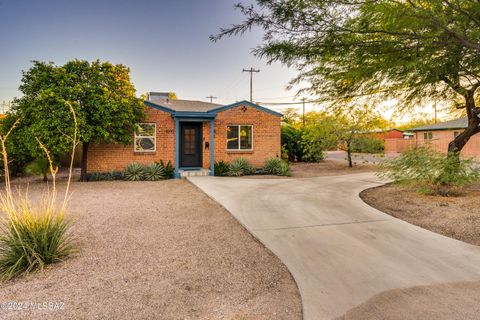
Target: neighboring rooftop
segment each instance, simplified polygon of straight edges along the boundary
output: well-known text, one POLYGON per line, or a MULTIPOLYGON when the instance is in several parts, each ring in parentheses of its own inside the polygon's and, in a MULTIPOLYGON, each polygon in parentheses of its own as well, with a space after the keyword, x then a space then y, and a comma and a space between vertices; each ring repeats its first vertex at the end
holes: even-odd
POLYGON ((427 125, 422 126, 407 130, 410 131, 427 131, 442 130, 463 129, 467 128, 468 124, 468 122, 467 117, 464 117, 456 119, 435 124, 427 125))
POLYGON ((150 102, 158 106, 170 109, 174 111, 187 112, 206 112, 223 106, 223 105, 211 103, 200 101, 189 100, 167 99, 158 99, 154 100, 150 100, 150 102))

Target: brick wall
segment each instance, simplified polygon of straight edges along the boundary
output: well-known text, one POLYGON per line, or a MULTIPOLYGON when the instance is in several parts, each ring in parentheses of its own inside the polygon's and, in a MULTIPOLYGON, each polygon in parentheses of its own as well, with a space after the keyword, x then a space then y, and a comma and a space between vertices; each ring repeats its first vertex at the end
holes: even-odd
POLYGON ((122 170, 133 161, 144 164, 150 164, 156 161, 162 160, 166 161, 170 160, 174 164, 175 136, 175 124, 170 114, 159 110, 147 107, 146 109, 147 119, 145 122, 154 122, 157 124, 156 129, 156 152, 146 152, 142 153, 134 152, 134 145, 124 146, 121 144, 90 144, 88 154, 88 172, 103 172, 115 170, 117 171, 122 170))
POLYGON ((281 153, 280 130, 280 118, 269 113, 261 111, 255 108, 246 106, 246 112, 242 105, 219 113, 216 118, 215 123, 215 161, 225 160, 229 162, 238 157, 243 157, 249 160, 251 164, 257 167, 263 166, 264 160, 270 157, 280 157, 281 153), (227 125, 253 125, 253 151, 227 151, 227 125))
MULTIPOLYGON (((219 113, 215 119, 214 142, 215 161, 225 160, 229 162, 238 157, 243 157, 249 160, 254 166, 259 167, 263 166, 264 160, 270 157, 279 157, 281 152, 280 131, 280 118, 269 113, 261 111, 255 108, 246 106, 239 106, 219 113), (227 151, 226 141, 228 125, 253 125, 253 151, 227 151)), ((88 156, 88 172, 100 172, 116 170, 122 170, 130 163, 134 161, 140 163, 147 164, 161 160, 175 162, 175 123, 170 114, 153 108, 147 108, 147 122, 157 122, 156 143, 156 152, 150 153, 135 153, 132 145, 126 146, 115 144, 90 144, 88 156)), ((203 141, 202 145, 203 155, 203 168, 210 168, 210 150, 206 148, 206 142, 210 142, 210 122, 203 122, 203 141)))
MULTIPOLYGON (((454 136, 454 132, 461 132, 464 130, 448 130, 430 131, 433 135, 432 140, 424 140, 424 131, 415 132, 416 139, 418 144, 427 144, 432 146, 436 150, 443 153, 447 153, 448 147, 449 142, 453 140, 454 136)), ((476 134, 470 138, 469 142, 463 147, 461 154, 466 157, 475 157, 480 158, 480 134, 476 134)))

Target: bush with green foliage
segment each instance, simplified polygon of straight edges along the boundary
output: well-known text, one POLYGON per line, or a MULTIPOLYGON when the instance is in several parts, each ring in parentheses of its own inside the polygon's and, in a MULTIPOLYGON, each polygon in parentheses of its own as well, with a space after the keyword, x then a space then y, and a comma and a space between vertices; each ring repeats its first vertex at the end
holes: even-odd
POLYGON ((153 164, 144 167, 143 171, 142 180, 151 181, 157 181, 165 178, 165 173, 164 168, 161 164, 157 163, 153 163, 153 164))
POLYGON ((217 176, 225 176, 228 174, 230 165, 225 161, 221 160, 222 161, 215 162, 214 165, 214 175, 217 176))
POLYGON ((44 158, 39 158, 35 160, 26 165, 24 170, 26 174, 33 175, 35 175, 43 177, 43 181, 48 181, 47 175, 48 175, 50 169, 48 159, 44 158))
POLYGON ((323 140, 319 138, 317 133, 313 130, 309 130, 307 129, 302 132, 300 143, 303 152, 302 157, 302 161, 307 162, 319 162, 325 158, 324 149, 325 151, 325 144, 323 140))
POLYGON ((351 151, 355 153, 383 153, 384 151, 384 141, 382 140, 369 137, 357 137, 352 140, 351 145, 351 151))
POLYGON ((4 278, 8 279, 26 272, 30 272, 38 269, 42 269, 45 265, 61 261, 71 253, 75 248, 72 237, 69 231, 71 227, 72 221, 66 217, 64 212, 51 205, 51 199, 45 199, 41 205, 35 207, 26 199, 18 200, 14 205, 5 203, 6 199, 2 198, 2 209, 5 209, 6 216, 2 222, 0 236, 0 275, 4 278))
POLYGON ((282 176, 286 176, 290 175, 290 168, 289 163, 279 158, 273 157, 266 160, 264 165, 263 168, 263 172, 267 174, 270 174, 282 176))
POLYGON ((302 134, 301 130, 294 127, 290 125, 281 125, 281 139, 282 153, 285 152, 289 161, 302 161, 303 152, 302 147, 300 143, 302 134))
POLYGON ((461 186, 480 180, 480 171, 479 164, 471 159, 462 159, 457 155, 453 155, 446 156, 427 147, 416 147, 404 153, 399 157, 384 161, 380 166, 379 176, 392 180, 397 183, 413 187, 420 193, 443 195, 444 196, 459 194, 461 186))
POLYGON ((132 181, 140 181, 144 179, 144 175, 145 167, 142 165, 136 162, 131 162, 126 168, 124 174, 125 180, 132 181))
POLYGON ((162 160, 160 160, 159 164, 163 167, 164 173, 164 178, 169 179, 173 178, 175 169, 171 161, 169 159, 168 161, 165 165, 165 162, 162 160))
POLYGON ((250 175, 255 174, 256 170, 250 163, 247 159, 241 157, 233 160, 229 167, 228 175, 231 176, 237 176, 250 175))

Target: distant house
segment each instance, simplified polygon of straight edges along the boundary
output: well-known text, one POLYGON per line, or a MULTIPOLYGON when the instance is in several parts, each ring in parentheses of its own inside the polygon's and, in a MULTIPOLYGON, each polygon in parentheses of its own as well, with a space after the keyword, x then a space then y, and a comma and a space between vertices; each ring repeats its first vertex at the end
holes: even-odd
MULTIPOLYGON (((447 153, 448 149, 448 144, 467 127, 468 122, 466 117, 462 117, 454 120, 419 127, 408 130, 413 133, 415 138, 412 140, 401 143, 392 144, 387 147, 390 152, 401 152, 415 145, 428 145, 432 147, 436 150, 443 153, 447 153)), ((480 133, 472 137, 462 150, 461 155, 468 157, 480 157, 480 133)))
POLYGON ((376 139, 384 140, 389 139, 402 139, 404 138, 404 134, 402 130, 391 128, 393 129, 379 130, 371 131, 372 137, 376 139))
POLYGON ((243 101, 227 105, 222 105, 198 101, 168 99, 168 93, 152 93, 145 102, 147 118, 144 123, 137 124, 137 129, 134 135, 134 143, 126 147, 120 144, 92 144, 88 153, 88 172, 101 172, 122 170, 132 162, 147 164, 162 160, 174 163, 176 178, 185 175, 213 175, 214 163, 221 160, 229 162, 236 158, 241 157, 248 159, 254 166, 261 167, 266 159, 272 157, 279 157, 281 153, 280 130, 281 114, 256 104, 247 101, 243 101))

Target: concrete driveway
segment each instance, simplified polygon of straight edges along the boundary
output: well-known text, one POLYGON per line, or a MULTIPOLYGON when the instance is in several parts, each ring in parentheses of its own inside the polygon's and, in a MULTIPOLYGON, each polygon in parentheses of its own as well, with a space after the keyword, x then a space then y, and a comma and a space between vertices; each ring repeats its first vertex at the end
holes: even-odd
POLYGON ((277 255, 287 266, 296 280, 302 297, 305 319, 329 319, 337 317, 376 294, 389 289, 452 282, 480 280, 480 248, 430 232, 394 218, 368 206, 358 196, 359 191, 381 184, 371 172, 351 175, 297 179, 258 179, 203 177, 192 177, 188 179, 225 207, 256 237, 277 255))

